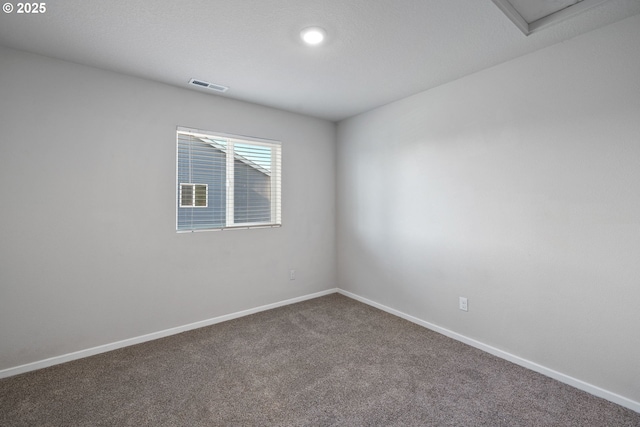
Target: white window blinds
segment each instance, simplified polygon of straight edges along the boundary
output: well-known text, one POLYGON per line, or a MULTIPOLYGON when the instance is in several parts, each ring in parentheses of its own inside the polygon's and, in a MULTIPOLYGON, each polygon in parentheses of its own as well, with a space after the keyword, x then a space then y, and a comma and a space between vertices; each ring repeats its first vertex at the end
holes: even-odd
POLYGON ((242 137, 184 128, 177 128, 177 177, 176 186, 177 232, 234 228, 272 227, 281 225, 281 146, 279 142, 242 137))

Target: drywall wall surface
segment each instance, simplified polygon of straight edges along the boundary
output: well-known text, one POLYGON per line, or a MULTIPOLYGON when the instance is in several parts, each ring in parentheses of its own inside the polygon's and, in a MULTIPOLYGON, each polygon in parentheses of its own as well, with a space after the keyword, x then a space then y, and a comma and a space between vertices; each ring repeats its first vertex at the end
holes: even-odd
POLYGON ((341 288, 640 403, 640 144, 640 15, 350 119, 338 124, 338 283, 341 288), (458 297, 468 297, 468 313, 458 309, 458 297))
POLYGON ((335 127, 333 123, 70 63, 2 48, 0 52, 0 254, 0 370, 7 368, 305 295, 335 287, 335 127), (281 140, 283 149, 282 228, 176 234, 176 130, 177 126, 281 140), (289 280, 289 269, 296 269, 296 281, 289 280))

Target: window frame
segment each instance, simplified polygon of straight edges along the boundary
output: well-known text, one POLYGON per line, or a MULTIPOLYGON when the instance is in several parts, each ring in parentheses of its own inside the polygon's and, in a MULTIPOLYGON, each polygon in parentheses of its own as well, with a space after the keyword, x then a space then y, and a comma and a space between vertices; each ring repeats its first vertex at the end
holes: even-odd
POLYGON ((204 208, 208 208, 208 184, 194 183, 179 183, 179 207, 204 208), (183 204, 183 192, 184 194, 183 187, 190 186, 192 187, 191 195, 192 205, 187 205, 183 204), (205 188, 205 205, 199 205, 196 203, 198 199, 196 196, 197 194, 197 187, 202 187, 203 185, 205 188))
POLYGON ((262 228, 276 228, 282 226, 282 145, 280 141, 248 136, 209 131, 178 126, 176 132, 176 233, 185 233, 207 231, 219 231, 239 229, 262 228), (181 185, 207 185, 207 198, 206 207, 212 206, 209 195, 209 188, 207 184, 180 182, 179 148, 180 144, 180 134, 211 140, 225 140, 227 146, 219 148, 225 155, 225 177, 226 181, 224 206, 219 207, 225 210, 225 225, 202 228, 180 228, 179 213, 179 208, 201 208, 205 206, 181 206, 181 185), (271 152, 270 164, 272 168, 270 178, 270 222, 251 222, 235 223, 235 161, 240 160, 248 164, 240 155, 236 155, 235 148, 236 143, 251 146, 262 146, 270 148, 271 152))

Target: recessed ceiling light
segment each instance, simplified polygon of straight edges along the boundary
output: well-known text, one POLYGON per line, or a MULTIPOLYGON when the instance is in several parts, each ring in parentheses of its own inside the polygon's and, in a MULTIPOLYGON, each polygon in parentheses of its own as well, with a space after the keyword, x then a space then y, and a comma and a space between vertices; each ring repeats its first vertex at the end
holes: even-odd
POLYGON ((325 38, 326 34, 325 30, 321 28, 317 27, 309 27, 301 31, 301 37, 306 44, 313 45, 318 45, 322 43, 325 38))

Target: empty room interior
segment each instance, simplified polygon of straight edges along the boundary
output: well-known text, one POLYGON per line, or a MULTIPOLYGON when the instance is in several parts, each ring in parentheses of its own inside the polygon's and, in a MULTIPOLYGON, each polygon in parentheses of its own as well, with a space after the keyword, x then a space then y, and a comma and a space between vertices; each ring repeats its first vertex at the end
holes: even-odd
POLYGON ((0 22, 0 425, 640 425, 640 0, 254 0, 169 2, 60 0, 43 3, 4 2, 0 22))

